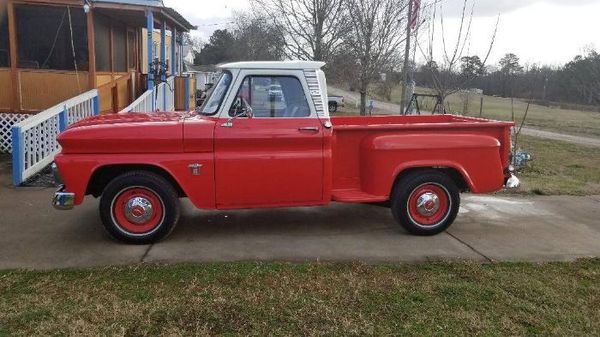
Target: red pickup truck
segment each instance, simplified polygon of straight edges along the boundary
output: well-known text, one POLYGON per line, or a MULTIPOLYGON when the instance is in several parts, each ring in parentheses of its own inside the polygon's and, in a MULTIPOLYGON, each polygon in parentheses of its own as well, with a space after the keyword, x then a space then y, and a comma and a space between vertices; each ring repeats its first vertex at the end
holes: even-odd
POLYGON ((510 171, 511 123, 447 115, 427 116, 351 117, 329 118, 326 79, 321 69, 323 62, 251 62, 222 65, 223 75, 199 112, 177 113, 114 114, 90 118, 73 125, 58 137, 62 151, 55 159, 57 174, 63 185, 53 198, 56 209, 70 209, 82 203, 86 195, 100 197, 100 216, 105 227, 115 238, 129 243, 144 244, 162 239, 174 229, 180 215, 179 198, 188 198, 197 208, 218 210, 305 206, 324 206, 332 202, 361 203, 377 203, 389 206, 395 218, 408 232, 419 235, 432 235, 442 232, 452 224, 458 214, 461 192, 486 193, 497 191, 505 186, 518 187, 519 181, 510 171), (277 95, 272 95, 273 87, 281 88, 277 95))

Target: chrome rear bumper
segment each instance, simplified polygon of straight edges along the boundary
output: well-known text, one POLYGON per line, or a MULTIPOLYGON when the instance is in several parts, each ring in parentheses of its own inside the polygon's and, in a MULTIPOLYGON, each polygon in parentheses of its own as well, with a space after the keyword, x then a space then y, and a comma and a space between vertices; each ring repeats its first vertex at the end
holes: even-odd
POLYGON ((513 174, 511 174, 509 178, 506 180, 505 187, 508 189, 517 189, 520 187, 521 183, 519 178, 518 178, 513 174))
POLYGON ((75 193, 65 192, 64 190, 64 186, 61 186, 60 188, 54 195, 52 202, 53 207, 58 210, 70 210, 74 208, 75 197, 75 193))

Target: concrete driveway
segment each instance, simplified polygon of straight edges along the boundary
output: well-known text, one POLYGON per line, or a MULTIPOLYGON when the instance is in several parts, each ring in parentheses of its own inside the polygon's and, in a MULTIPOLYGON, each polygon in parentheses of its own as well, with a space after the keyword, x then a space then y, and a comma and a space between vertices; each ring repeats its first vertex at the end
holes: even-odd
POLYGON ((231 261, 319 261, 408 262, 444 259, 483 261, 532 261, 571 260, 582 257, 600 257, 600 197, 574 197, 464 196, 461 212, 456 223, 447 233, 427 238, 410 236, 394 223, 389 210, 378 206, 337 204, 323 208, 305 208, 224 212, 209 212, 196 210, 185 200, 181 222, 171 237, 161 243, 150 246, 128 246, 113 241, 103 232, 97 212, 98 201, 91 198, 82 206, 68 212, 55 211, 49 206, 53 190, 46 188, 11 188, 5 163, 0 169, 0 269, 24 268, 44 269, 132 264, 143 262, 159 263, 231 261))

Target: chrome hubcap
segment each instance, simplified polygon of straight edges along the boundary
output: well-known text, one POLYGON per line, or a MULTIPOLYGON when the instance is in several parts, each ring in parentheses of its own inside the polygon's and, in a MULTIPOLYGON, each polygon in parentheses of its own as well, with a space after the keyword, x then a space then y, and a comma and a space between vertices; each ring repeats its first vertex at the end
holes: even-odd
POLYGON ((440 201, 438 196, 434 193, 428 192, 420 196, 417 201, 417 211, 423 216, 431 216, 435 214, 439 211, 440 207, 440 201))
POLYGON ((124 213, 127 219, 131 222, 137 224, 143 224, 147 222, 153 217, 154 211, 151 203, 148 199, 141 197, 136 197, 131 199, 125 204, 124 209, 124 213))

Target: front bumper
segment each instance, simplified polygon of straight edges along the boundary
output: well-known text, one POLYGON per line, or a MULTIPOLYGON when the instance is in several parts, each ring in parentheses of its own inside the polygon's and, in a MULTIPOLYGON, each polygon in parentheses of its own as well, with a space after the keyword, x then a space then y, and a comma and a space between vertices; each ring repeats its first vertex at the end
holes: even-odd
POLYGON ((65 192, 65 187, 61 186, 54 195, 52 202, 53 207, 58 210, 70 210, 74 208, 75 200, 75 193, 65 192))

